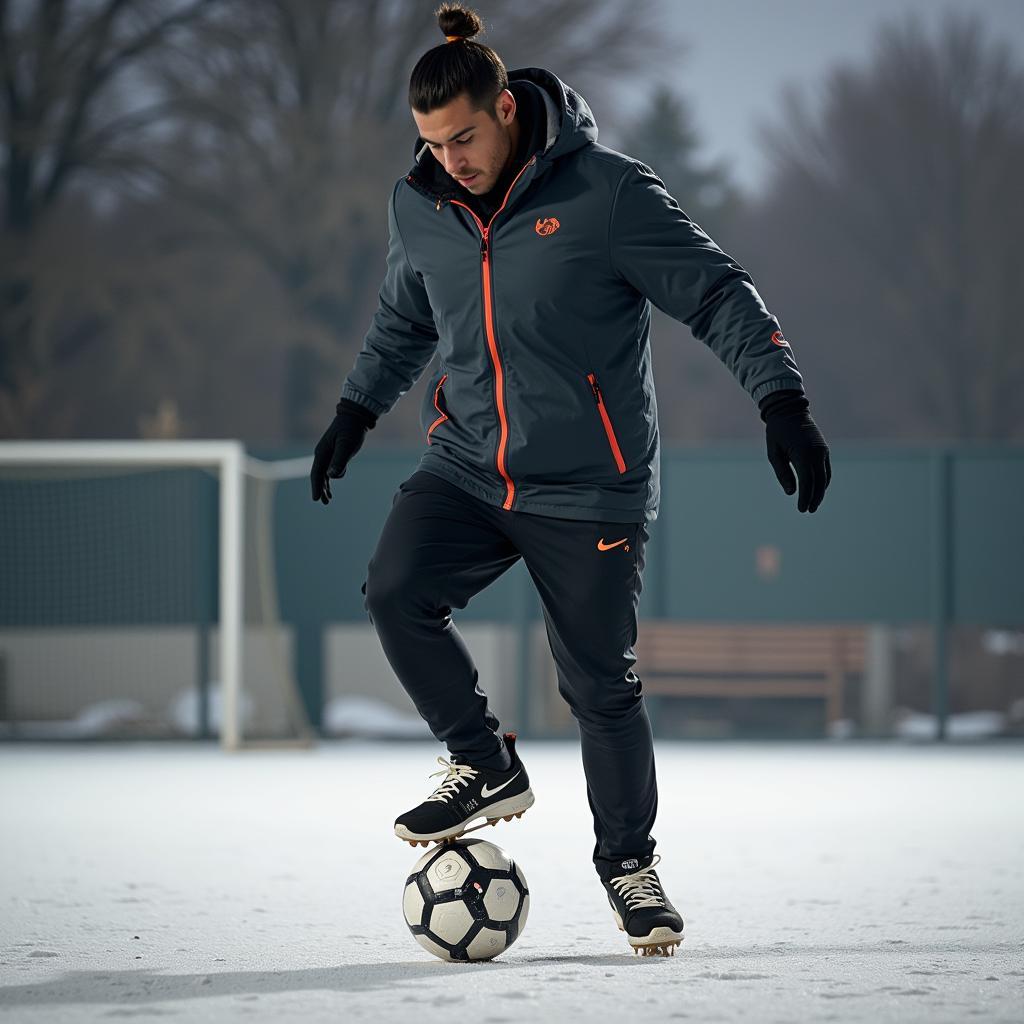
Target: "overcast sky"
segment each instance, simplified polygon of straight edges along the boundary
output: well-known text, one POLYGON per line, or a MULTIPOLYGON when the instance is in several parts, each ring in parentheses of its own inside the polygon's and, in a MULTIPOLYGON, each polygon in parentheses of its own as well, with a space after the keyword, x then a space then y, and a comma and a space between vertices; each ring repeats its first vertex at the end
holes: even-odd
POLYGON ((1013 44, 1024 63, 1024 0, 661 0, 665 18, 691 45, 678 68, 668 69, 662 76, 691 100, 706 159, 728 158, 735 182, 756 190, 765 172, 756 137, 755 124, 776 112, 781 86, 789 80, 814 89, 828 67, 838 61, 863 61, 869 53, 875 28, 884 19, 912 11, 920 12, 933 25, 947 8, 980 13, 998 36, 1013 44))

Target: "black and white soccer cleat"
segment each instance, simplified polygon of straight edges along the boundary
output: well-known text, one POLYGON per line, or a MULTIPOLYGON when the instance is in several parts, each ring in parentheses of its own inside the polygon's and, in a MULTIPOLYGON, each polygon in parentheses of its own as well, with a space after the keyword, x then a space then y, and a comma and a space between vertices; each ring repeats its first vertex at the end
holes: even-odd
POLYGON ((511 758, 510 767, 504 772, 465 763, 455 756, 450 759, 438 758, 443 770, 431 774, 445 776, 442 782, 428 798, 416 807, 399 816, 395 822, 395 835, 415 846, 455 839, 467 832, 522 815, 535 802, 527 772, 515 749, 516 733, 504 733, 504 740, 511 758), (470 829, 471 824, 481 818, 486 820, 470 829))
POLYGON ((636 954, 672 956, 683 939, 684 920, 665 895, 654 867, 660 860, 660 855, 654 855, 642 868, 638 859, 624 860, 619 867, 619 873, 610 872, 602 879, 618 927, 625 933, 636 954))

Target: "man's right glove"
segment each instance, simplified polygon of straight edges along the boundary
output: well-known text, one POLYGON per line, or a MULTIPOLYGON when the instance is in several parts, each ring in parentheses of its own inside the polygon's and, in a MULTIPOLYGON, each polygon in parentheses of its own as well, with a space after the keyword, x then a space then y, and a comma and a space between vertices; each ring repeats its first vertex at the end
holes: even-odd
POLYGON ((339 478, 344 476, 348 462, 362 446, 367 431, 376 425, 377 416, 363 405, 342 397, 337 405, 335 418, 316 445, 311 473, 312 499, 327 505, 332 497, 329 478, 339 478))

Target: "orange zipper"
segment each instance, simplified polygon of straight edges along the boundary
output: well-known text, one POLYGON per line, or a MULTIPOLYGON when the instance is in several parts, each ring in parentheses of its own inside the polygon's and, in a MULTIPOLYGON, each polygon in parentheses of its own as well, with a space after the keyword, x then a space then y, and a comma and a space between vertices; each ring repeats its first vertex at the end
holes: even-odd
POLYGON ((447 414, 443 412, 438 404, 438 397, 442 386, 446 380, 448 376, 446 372, 439 381, 435 389, 433 403, 435 407, 440 415, 429 427, 426 435, 428 444, 432 443, 430 435, 434 429, 449 418, 447 414))
POLYGON ((619 474, 626 472, 626 465, 623 457, 606 407, 594 373, 589 373, 587 375, 603 424, 606 435, 616 461, 619 474))
POLYGON ((505 400, 504 375, 494 326, 493 295, 489 256, 490 252, 489 232, 496 216, 503 210, 518 179, 535 160, 535 156, 524 165, 510 185, 501 205, 492 216, 486 227, 470 207, 458 200, 449 200, 452 204, 461 206, 470 213, 481 232, 481 268, 488 347, 495 373, 495 399, 498 413, 500 432, 496 458, 497 468, 506 485, 506 495, 502 507, 506 510, 511 509, 515 494, 515 485, 507 470, 506 455, 509 431, 505 400))

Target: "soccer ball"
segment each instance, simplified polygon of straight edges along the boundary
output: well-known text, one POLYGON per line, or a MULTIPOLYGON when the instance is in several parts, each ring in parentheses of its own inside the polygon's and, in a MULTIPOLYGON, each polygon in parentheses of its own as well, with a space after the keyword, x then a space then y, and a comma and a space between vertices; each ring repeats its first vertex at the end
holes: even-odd
POLYGON ((462 962, 488 960, 502 953, 516 940, 525 925, 529 907, 529 891, 522 869, 499 847, 481 839, 457 839, 432 848, 417 861, 405 883, 403 905, 405 920, 417 941, 431 953, 445 960, 462 962))

